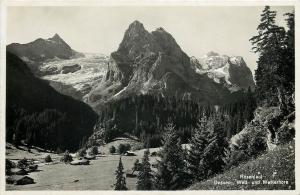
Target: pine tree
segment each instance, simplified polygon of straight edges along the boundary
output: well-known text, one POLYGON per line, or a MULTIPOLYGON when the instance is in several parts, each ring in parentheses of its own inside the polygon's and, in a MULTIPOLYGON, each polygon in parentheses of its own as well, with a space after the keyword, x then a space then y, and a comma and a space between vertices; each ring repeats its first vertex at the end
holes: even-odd
POLYGON ((208 144, 208 140, 210 136, 209 127, 210 123, 205 115, 203 115, 203 116, 200 120, 197 125, 197 127, 194 131, 194 134, 190 142, 191 145, 189 150, 187 159, 188 163, 188 169, 190 174, 193 179, 199 181, 203 179, 203 176, 199 169, 199 165, 201 160, 203 157, 203 153, 208 144))
POLYGON ((217 115, 213 115, 208 119, 204 115, 201 119, 199 123, 198 128, 191 140, 191 146, 188 157, 188 168, 190 173, 194 180, 199 181, 206 179, 210 176, 223 170, 223 167, 225 164, 223 160, 225 151, 227 145, 225 133, 226 133, 225 128, 225 122, 221 118, 221 117, 217 115))
POLYGON ((205 179, 213 175, 222 171, 225 164, 223 159, 225 156, 225 150, 227 146, 227 143, 225 139, 225 133, 224 129, 223 124, 219 116, 215 116, 213 120, 213 136, 208 140, 208 144, 203 151, 203 155, 201 161, 200 159, 199 167, 199 171, 203 178, 205 179))
POLYGON ((257 62, 258 66, 255 72, 255 77, 257 88, 257 94, 261 104, 277 104, 277 91, 276 86, 280 85, 280 79, 279 70, 282 63, 282 58, 285 34, 285 31, 283 27, 280 27, 275 24, 276 13, 275 11, 271 11, 269 6, 266 6, 261 15, 260 23, 257 28, 258 32, 258 35, 252 37, 250 40, 253 46, 252 50, 256 53, 259 53, 259 58, 257 62))
POLYGON ((133 175, 135 171, 141 171, 141 164, 137 158, 136 161, 135 160, 134 165, 132 169, 132 173, 133 175))
POLYGON ((147 149, 144 153, 143 159, 142 162, 140 169, 140 171, 137 178, 138 178, 137 185, 137 190, 152 190, 154 189, 153 182, 153 178, 154 176, 152 174, 151 165, 149 162, 149 149, 147 149))
POLYGON ((284 43, 285 43, 283 66, 280 67, 279 72, 280 75, 282 79, 282 90, 285 96, 286 96, 285 100, 287 104, 286 106, 287 114, 294 110, 295 104, 294 100, 295 86, 295 34, 294 30, 295 22, 294 13, 288 13, 284 15, 288 17, 287 18, 286 20, 288 29, 286 33, 286 35, 284 43))
POLYGON ((114 190, 127 190, 126 183, 126 178, 124 177, 123 166, 122 161, 120 156, 119 164, 115 173, 116 175, 116 183, 114 185, 115 189, 114 187, 114 190))
POLYGON ((183 149, 182 149, 180 140, 178 136, 175 132, 175 128, 172 124, 168 124, 165 129, 164 128, 165 133, 163 137, 164 145, 160 153, 161 160, 158 163, 158 170, 155 176, 155 184, 157 189, 162 190, 170 190, 183 189, 187 184, 187 174, 185 171, 186 163, 184 159, 183 149))

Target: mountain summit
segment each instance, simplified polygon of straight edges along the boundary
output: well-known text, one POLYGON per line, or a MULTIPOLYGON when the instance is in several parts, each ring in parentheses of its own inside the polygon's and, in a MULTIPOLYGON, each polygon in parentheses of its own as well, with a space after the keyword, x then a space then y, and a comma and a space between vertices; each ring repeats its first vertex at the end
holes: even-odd
POLYGON ((255 85, 251 71, 244 60, 241 56, 234 56, 220 55, 214 52, 210 52, 203 57, 197 59, 196 57, 191 57, 191 63, 194 67, 197 73, 201 74, 205 74, 216 82, 221 83, 226 87, 232 92, 237 91, 243 89, 248 89, 249 87, 253 90, 255 87, 255 85))
POLYGON ((118 50, 111 54, 106 75, 98 86, 90 92, 87 101, 90 104, 97 110, 99 106, 106 102, 126 97, 135 94, 159 94, 163 96, 175 96, 179 98, 197 99, 199 102, 218 104, 224 101, 230 93, 225 87, 215 82, 206 75, 198 75, 190 62, 189 56, 183 52, 172 35, 167 32, 163 28, 159 28, 152 32, 148 32, 140 22, 134 21, 125 32, 123 39, 119 46, 118 50))
POLYGON ((62 38, 56 33, 55 34, 52 38, 48 38, 47 40, 49 40, 54 41, 60 43, 58 42, 62 42, 66 44, 62 38))
POLYGON ((7 51, 8 51, 16 55, 28 64, 28 65, 33 72, 36 73, 41 65, 41 64, 47 60, 51 60, 56 58, 61 59, 68 59, 72 58, 81 57, 84 55, 74 50, 57 34, 56 33, 53 37, 46 39, 39 38, 32 42, 24 44, 14 43, 11 44, 7 46, 7 51))

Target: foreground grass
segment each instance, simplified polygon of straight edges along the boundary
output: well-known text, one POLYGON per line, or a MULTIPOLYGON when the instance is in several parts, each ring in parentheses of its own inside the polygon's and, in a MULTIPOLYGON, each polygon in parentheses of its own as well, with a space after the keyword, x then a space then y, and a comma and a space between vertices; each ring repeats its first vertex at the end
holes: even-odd
POLYGON ((269 152, 261 156, 256 159, 240 165, 214 177, 210 179, 203 182, 197 183, 190 187, 189 190, 295 190, 295 147, 294 142, 284 146, 280 146, 269 152), (254 178, 246 178, 243 176, 254 176, 254 178), (270 182, 265 184, 264 181, 270 182))

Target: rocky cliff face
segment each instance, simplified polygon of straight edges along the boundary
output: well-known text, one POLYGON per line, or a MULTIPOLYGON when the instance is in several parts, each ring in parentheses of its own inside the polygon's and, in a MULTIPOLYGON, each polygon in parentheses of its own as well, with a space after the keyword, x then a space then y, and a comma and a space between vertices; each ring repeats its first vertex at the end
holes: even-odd
POLYGON ((250 70, 247 66, 243 58, 239 56, 234 56, 230 57, 225 55, 220 55, 214 52, 209 52, 208 54, 201 58, 190 57, 192 58, 190 60, 192 65, 198 74, 202 75, 206 75, 210 78, 214 80, 215 82, 223 84, 226 87, 232 92, 237 91, 243 89, 248 89, 249 86, 253 90, 255 87, 255 85, 252 74, 250 70))
POLYGON ((193 66, 190 61, 190 57, 184 53, 171 35, 162 28, 159 28, 152 32, 148 32, 140 22, 134 21, 126 31, 123 39, 119 46, 118 50, 111 54, 106 75, 98 87, 91 91, 86 100, 90 104, 97 110, 99 106, 106 102, 123 98, 132 94, 160 94, 163 96, 175 96, 179 98, 185 98, 196 99, 201 102, 217 104, 224 102, 230 93, 227 89, 220 84, 215 82, 206 75, 197 74, 193 66))
POLYGON ((57 59, 68 59, 72 58, 81 57, 84 55, 80 53, 75 51, 57 34, 56 33, 53 37, 46 39, 44 39, 40 38, 32 42, 25 44, 13 43, 7 46, 7 51, 8 51, 16 55, 26 62, 30 68, 35 74, 39 71, 39 67, 43 64, 42 63, 48 60, 57 59))

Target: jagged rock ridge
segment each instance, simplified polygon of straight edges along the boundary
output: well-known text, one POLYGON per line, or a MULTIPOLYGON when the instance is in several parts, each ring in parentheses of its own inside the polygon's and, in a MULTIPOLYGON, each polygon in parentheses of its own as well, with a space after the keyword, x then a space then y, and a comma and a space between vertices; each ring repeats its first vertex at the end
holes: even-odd
POLYGON ((214 52, 210 52, 203 57, 197 59, 196 57, 191 57, 190 61, 193 66, 198 74, 206 75, 217 83, 221 83, 231 91, 234 92, 243 89, 248 89, 249 87, 253 90, 255 87, 255 85, 251 71, 246 64, 244 60, 241 56, 234 56, 230 57, 226 55, 220 55, 214 52))
POLYGON ((86 101, 93 106, 96 110, 104 103, 114 100, 126 97, 132 94, 160 94, 163 96, 176 96, 179 98, 191 98, 206 103, 219 104, 226 101, 230 93, 225 87, 215 82, 206 75, 198 75, 190 62, 190 57, 182 51, 180 47, 172 36, 161 27, 152 32, 148 32, 140 22, 134 21, 126 31, 122 41, 119 46, 118 50, 111 54, 106 75, 98 87, 91 91, 86 101))

